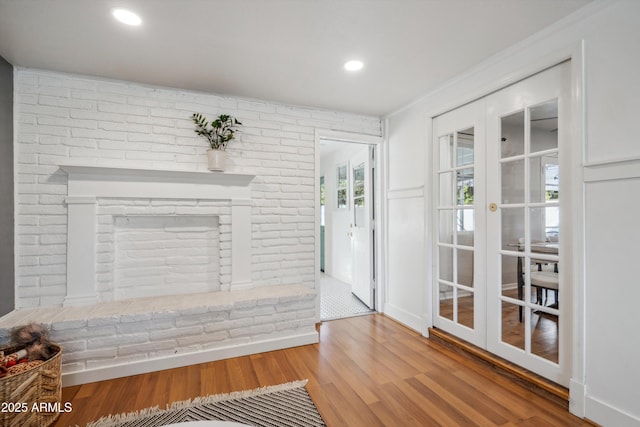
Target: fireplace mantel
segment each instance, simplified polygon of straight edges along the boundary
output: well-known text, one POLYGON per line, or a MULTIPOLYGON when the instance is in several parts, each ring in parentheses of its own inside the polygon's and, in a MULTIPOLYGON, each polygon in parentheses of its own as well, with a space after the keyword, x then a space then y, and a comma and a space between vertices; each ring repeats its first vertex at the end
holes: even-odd
POLYGON ((96 283, 96 207, 98 198, 124 198, 196 200, 229 200, 231 204, 231 281, 230 290, 251 288, 251 199, 250 184, 255 175, 229 173, 131 168, 64 164, 59 167, 68 174, 68 191, 66 201, 68 210, 67 261, 67 293, 64 302, 65 306, 89 305, 97 302, 96 283))
POLYGON ((69 176, 68 196, 123 197, 139 197, 185 199, 250 199, 249 185, 256 175, 200 171, 168 170, 77 165, 66 164, 60 166, 69 176))

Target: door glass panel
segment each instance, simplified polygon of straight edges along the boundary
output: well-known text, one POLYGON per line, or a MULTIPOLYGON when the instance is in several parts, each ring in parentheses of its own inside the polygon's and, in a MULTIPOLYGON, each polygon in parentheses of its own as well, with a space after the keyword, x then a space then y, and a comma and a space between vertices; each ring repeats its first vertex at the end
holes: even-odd
POLYGON ((364 163, 361 163, 353 169, 353 192, 354 198, 359 197, 364 197, 365 188, 364 190, 365 174, 364 163))
MULTIPOLYGON (((555 363, 559 363, 559 317, 553 314, 547 313, 540 311, 531 312, 531 352, 538 356, 555 363)), ((546 295, 547 300, 555 298, 552 291, 546 291, 546 295)))
POLYGON ((513 251, 520 250, 524 240, 524 208, 506 208, 504 207, 500 209, 501 217, 501 225, 502 249, 513 251))
POLYGON ((524 350, 525 346, 525 322, 520 320, 520 308, 521 306, 503 301, 501 303, 501 318, 502 334, 501 339, 503 342, 524 350))
POLYGON ((473 165, 474 161, 474 128, 470 128, 457 133, 456 165, 458 166, 473 165))
POLYGON ((547 202, 559 201, 559 185, 560 171, 559 169, 557 153, 552 154, 546 155, 541 158, 541 168, 543 176, 545 200, 547 202))
POLYGON ((453 248, 440 246, 439 249, 439 279, 451 282, 453 282, 453 248))
POLYGON ((453 172, 447 172, 439 174, 439 207, 453 207, 453 194, 452 190, 453 178, 453 172))
POLYGON ((457 237, 457 241, 458 245, 469 246, 474 246, 474 209, 461 209, 456 211, 457 230, 458 232, 457 237))
POLYGON ((534 203, 545 203, 545 188, 544 177, 542 167, 542 158, 539 156, 529 158, 529 202, 534 203))
POLYGON ((502 295, 508 297, 515 299, 523 300, 524 280, 522 273, 522 257, 506 255, 501 255, 501 262, 502 269, 501 280, 502 295))
POLYGON ((459 289, 457 301, 458 305, 458 323, 459 323, 472 329, 474 328, 474 296, 473 292, 465 291, 459 289))
POLYGON ((337 204, 338 208, 346 208, 347 206, 347 190, 345 189, 338 189, 337 192, 337 204))
POLYGON ((559 167, 557 163, 557 153, 550 155, 531 157, 529 161, 529 172, 530 180, 529 201, 532 203, 553 203, 559 201, 559 167))
POLYGON ((456 174, 457 178, 456 186, 457 202, 458 205, 473 205, 474 197, 474 172, 473 168, 468 168, 466 169, 458 170, 456 174))
POLYGON ((524 110, 516 113, 506 116, 501 119, 501 158, 505 158, 524 154, 524 110))
MULTIPOLYGON (((531 258, 530 274, 531 292, 530 303, 535 304, 530 312, 531 320, 531 353, 558 364, 559 346, 559 316, 549 309, 557 309, 560 296, 561 285, 559 281, 559 270, 558 263, 543 259, 531 258)), ((552 252, 546 242, 544 252, 552 252)), ((532 243, 532 251, 536 250, 536 244, 532 243)))
POLYGON ((353 195, 354 217, 354 227, 361 227, 365 226, 365 164, 361 163, 353 169, 353 195))
POLYGON ((560 206, 549 206, 544 209, 545 241, 553 243, 558 243, 559 245, 560 239, 559 220, 560 210, 560 206))
POLYGON ((440 316, 448 319, 453 321, 453 287, 445 284, 439 284, 439 312, 440 316))
POLYGON ((508 204, 523 203, 524 201, 525 178, 524 171, 524 160, 517 160, 515 161, 509 161, 501 164, 501 176, 502 204, 508 204))
POLYGON ((532 245, 532 251, 536 251, 537 244, 545 241, 545 208, 532 208, 528 211, 530 211, 529 221, 530 231, 530 237, 532 245))
POLYGON ((453 210, 440 210, 439 213, 439 243, 444 243, 453 244, 453 210))
POLYGON ((473 255, 473 251, 460 249, 456 249, 457 259, 457 283, 465 286, 472 287, 473 285, 473 272, 474 274, 473 263, 474 258, 473 255))
POLYGON ((531 133, 530 138, 530 152, 534 153, 540 151, 558 148, 558 107, 557 100, 552 100, 545 103, 530 108, 530 129, 531 133))
POLYGON ((559 206, 550 206, 546 207, 530 208, 530 225, 531 247, 531 252, 557 255, 559 251, 559 210, 559 206))
POLYGON ((439 166, 440 170, 452 168, 453 141, 453 135, 444 135, 439 138, 439 155, 440 157, 439 166))

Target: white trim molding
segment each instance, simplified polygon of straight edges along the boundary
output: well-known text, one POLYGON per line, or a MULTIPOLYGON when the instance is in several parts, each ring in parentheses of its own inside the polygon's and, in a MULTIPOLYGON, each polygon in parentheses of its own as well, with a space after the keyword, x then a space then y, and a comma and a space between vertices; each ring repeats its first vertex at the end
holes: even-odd
POLYGON ((417 198, 421 198, 425 196, 425 186, 417 186, 415 187, 387 189, 387 199, 390 200, 396 199, 417 198))
POLYGON ((585 164, 584 173, 584 179, 587 183, 592 182, 627 179, 632 179, 640 177, 640 158, 632 157, 630 158, 626 158, 600 162, 593 162, 585 164))

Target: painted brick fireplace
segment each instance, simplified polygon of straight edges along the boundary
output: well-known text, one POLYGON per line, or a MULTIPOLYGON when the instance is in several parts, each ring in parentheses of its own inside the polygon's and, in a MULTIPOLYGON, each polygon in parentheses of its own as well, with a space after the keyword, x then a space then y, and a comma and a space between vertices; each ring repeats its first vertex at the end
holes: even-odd
POLYGON ((79 306, 120 299, 221 290, 235 290, 253 288, 251 265, 251 194, 249 185, 255 176, 241 174, 68 165, 60 165, 68 175, 68 224, 67 291, 63 306, 79 306), (209 234, 219 233, 219 248, 211 248, 209 256, 192 255, 192 251, 202 247, 202 233, 209 234), (116 250, 127 242, 129 251, 135 251, 139 258, 128 261, 136 269, 116 268, 126 255, 116 250), (204 281, 197 267, 210 271, 214 264, 225 267, 220 279, 210 278, 204 281), (184 233, 167 240, 171 223, 181 224, 184 233), (156 229, 153 233, 143 233, 141 228, 155 225, 156 229), (208 218, 211 229, 192 227, 197 224, 204 225, 208 218), (122 228, 129 230, 133 221, 139 229, 125 233, 122 228), (119 246, 117 237, 130 239, 119 246), (175 287, 165 281, 174 278, 175 287))

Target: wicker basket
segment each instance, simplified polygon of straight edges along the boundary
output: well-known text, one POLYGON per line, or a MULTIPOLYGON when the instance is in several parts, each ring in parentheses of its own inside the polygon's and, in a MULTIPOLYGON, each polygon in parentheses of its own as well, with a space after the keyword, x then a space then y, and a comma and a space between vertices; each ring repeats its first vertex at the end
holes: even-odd
MULTIPOLYGON (((61 359, 62 349, 59 345, 51 344, 49 349, 56 354, 40 365, 29 370, 13 375, 0 378, 0 400, 4 406, 4 411, 0 412, 0 426, 7 427, 43 427, 51 425, 59 417, 60 411, 62 389, 61 374, 61 359)), ((9 347, 2 350, 7 354, 20 350, 22 347, 9 347)))

